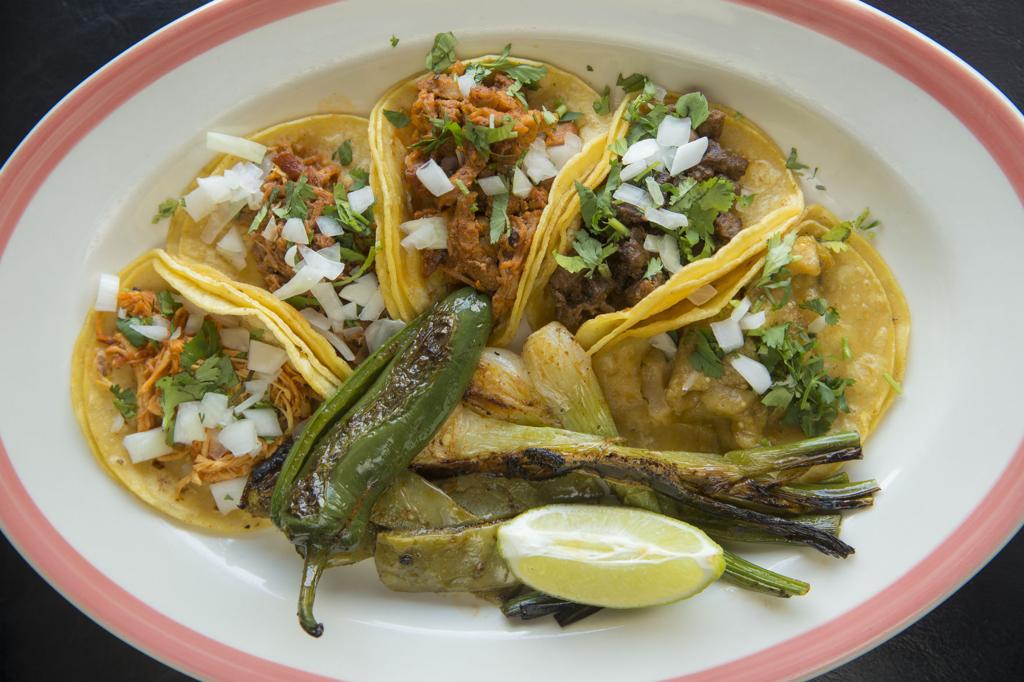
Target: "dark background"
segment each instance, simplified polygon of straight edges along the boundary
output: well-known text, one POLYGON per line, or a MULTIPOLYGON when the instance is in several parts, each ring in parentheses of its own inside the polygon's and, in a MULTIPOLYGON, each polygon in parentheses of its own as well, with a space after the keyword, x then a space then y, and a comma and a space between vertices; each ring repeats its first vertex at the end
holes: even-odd
MULTIPOLYGON (((69 90, 126 48, 202 3, 188 0, 36 0, 32 2, 0 1, 0 63, 4 64, 0 138, 0 158, 6 159, 32 126, 69 90)), ((869 680, 958 680, 1024 679, 1024 578, 1024 534, 1019 534, 990 564, 948 601, 897 637, 857 659, 819 678, 829 682, 869 680)), ((187 679, 115 638, 84 616, 48 587, 3 538, 0 551, 0 680, 58 679, 171 680, 187 679)), ((871 4, 927 34, 972 64, 1021 107, 1024 95, 1024 0, 929 0, 877 0, 871 4)), ((884 116, 885 102, 878 102, 879 113, 884 116)))

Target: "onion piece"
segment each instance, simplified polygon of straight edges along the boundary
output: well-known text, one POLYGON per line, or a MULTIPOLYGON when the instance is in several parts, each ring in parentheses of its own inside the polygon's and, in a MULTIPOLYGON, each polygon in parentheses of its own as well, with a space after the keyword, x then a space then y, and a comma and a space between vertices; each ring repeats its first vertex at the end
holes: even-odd
POLYGON ((246 261, 245 246, 237 230, 233 229, 229 229, 219 241, 216 246, 217 252, 230 262, 232 266, 239 270, 245 269, 246 261))
POLYGON ((228 395, 212 392, 203 395, 200 405, 200 415, 202 423, 206 428, 217 428, 226 426, 235 420, 232 410, 228 405, 229 399, 228 395))
POLYGON ((512 194, 521 198, 526 198, 533 188, 533 186, 526 174, 520 168, 516 167, 513 172, 512 183, 512 194))
POLYGON ((667 333, 660 333, 650 338, 650 344, 654 347, 662 351, 670 361, 674 359, 678 351, 678 346, 667 333))
POLYGON ((477 183, 485 195, 492 196, 508 193, 508 189, 503 180, 500 176, 490 176, 483 178, 478 178, 477 183))
POLYGON ((249 330, 243 327, 228 328, 221 329, 220 334, 221 343, 226 348, 239 351, 247 351, 249 346, 250 336, 249 330))
POLYGON ((712 299, 717 293, 717 291, 715 287, 709 284, 704 285, 687 296, 687 300, 688 300, 695 305, 702 305, 712 299))
POLYGON ((731 319, 738 321, 747 315, 752 305, 752 303, 748 297, 743 297, 737 304, 730 315, 731 319))
POLYGON ((273 216, 269 216, 266 226, 261 233, 264 239, 271 241, 278 238, 280 235, 280 226, 275 220, 273 216))
POLYGON ((644 218, 650 222, 673 230, 688 225, 688 219, 684 214, 650 206, 644 210, 644 218))
POLYGON ((746 356, 740 354, 729 358, 729 361, 732 366, 747 382, 756 393, 763 394, 771 387, 772 379, 768 369, 761 363, 746 356))
POLYGON ((240 162, 223 172, 223 176, 232 192, 231 199, 234 203, 240 201, 247 204, 250 209, 257 210, 262 203, 263 198, 262 189, 265 173, 261 167, 249 162, 240 162))
POLYGON ((339 337, 331 331, 318 329, 317 331, 328 340, 331 344, 346 361, 351 361, 355 359, 355 354, 347 344, 339 337))
POLYGON ((340 321, 346 319, 343 310, 343 306, 336 291, 333 286, 325 282, 321 282, 312 286, 310 290, 322 308, 327 318, 333 321, 340 321))
POLYGON ((256 451, 260 446, 255 423, 247 419, 240 419, 223 428, 217 436, 218 442, 234 455, 240 456, 256 451))
POLYGON ((295 244, 309 245, 309 237, 302 219, 296 218, 290 218, 286 220, 281 231, 281 237, 295 244))
POLYGON ((344 271, 344 266, 341 262, 330 260, 307 246, 299 245, 299 251, 305 264, 304 270, 309 269, 319 274, 323 277, 329 280, 337 279, 344 271))
POLYGON ((401 247, 413 250, 432 250, 446 249, 448 244, 447 225, 445 219, 439 216, 432 216, 404 222, 400 224, 400 230, 408 235, 401 240, 401 247))
POLYGON ((347 196, 350 207, 355 214, 362 214, 376 202, 372 188, 368 185, 357 190, 349 192, 347 196))
POLYGON ((172 448, 166 443, 165 435, 162 428, 157 427, 146 431, 137 432, 124 437, 122 443, 133 463, 137 464, 173 452, 172 448))
POLYGON ((760 329, 765 323, 766 319, 766 311, 763 310, 758 312, 749 314, 743 317, 740 321, 740 328, 746 330, 760 329))
POLYGON ((267 150, 266 146, 254 141, 240 137, 214 132, 207 132, 206 143, 207 149, 228 154, 256 163, 262 162, 267 150))
POLYGON ((472 89, 476 84, 474 76, 468 73, 460 76, 455 80, 464 99, 468 99, 472 89))
POLYGON ((365 336, 367 347, 370 353, 375 351, 389 339, 403 329, 406 325, 403 321, 384 319, 379 319, 367 326, 365 330, 365 336))
POLYGON ((350 284, 342 288, 339 293, 342 299, 355 303, 361 306, 366 306, 379 290, 379 283, 375 273, 368 273, 350 284))
POLYGON ((194 441, 203 441, 206 437, 206 432, 201 419, 201 401, 187 401, 179 404, 176 409, 173 436, 173 442, 180 444, 189 444, 194 441))
POLYGON ((652 176, 648 176, 645 180, 645 185, 650 196, 655 206, 659 207, 663 205, 665 201, 664 195, 658 182, 652 176))
POLYGON ((651 208, 653 204, 649 195, 645 190, 633 185, 624 183, 617 188, 611 197, 617 201, 630 204, 642 209, 651 208))
POLYGON ((313 327, 323 330, 330 329, 331 323, 325 315, 312 308, 305 308, 300 311, 300 315, 306 319, 313 327))
POLYGON ((337 262, 341 262, 341 247, 339 243, 335 243, 330 246, 316 250, 317 253, 331 261, 337 262))
POLYGON ((663 147, 676 147, 681 146, 689 142, 691 127, 691 121, 689 117, 680 118, 668 113, 662 120, 658 128, 656 138, 658 144, 663 147))
POLYGON ((556 168, 562 169, 568 161, 578 154, 582 150, 583 144, 582 139, 576 134, 569 132, 564 135, 564 144, 550 147, 546 150, 549 157, 556 168))
POLYGON ((286 251, 284 255, 284 260, 286 264, 294 269, 297 265, 298 249, 299 244, 292 244, 286 251))
POLYGON ((100 273, 99 282, 94 307, 96 311, 103 312, 113 312, 118 310, 117 304, 119 289, 119 276, 106 273, 100 273))
POLYGON ((699 164, 708 148, 708 138, 702 137, 681 146, 676 150, 670 169, 670 174, 674 176, 699 164))
POLYGON ((538 184, 557 175, 558 170, 549 157, 545 148, 532 145, 530 149, 525 156, 523 160, 523 170, 529 178, 534 184, 538 184))
POLYGON ((674 274, 682 269, 681 258, 677 240, 673 235, 663 235, 657 236, 648 234, 645 238, 644 245, 644 249, 650 252, 657 253, 662 261, 663 267, 671 273, 674 274))
POLYGON ((119 413, 114 415, 111 421, 110 430, 111 433, 116 433, 121 431, 124 427, 126 423, 124 417, 119 413))
POLYGON ((814 334, 818 334, 825 329, 828 325, 825 317, 818 315, 808 326, 808 332, 814 334))
MULTIPOLYGON (((355 320, 358 314, 357 304, 354 302, 349 302, 344 305, 342 309, 344 314, 345 314, 346 320, 355 320)), ((334 328, 335 324, 332 324, 332 328, 334 328)))
POLYGON ((385 303, 379 287, 370 299, 360 312, 358 316, 358 320, 371 322, 378 319, 385 309, 385 303))
POLYGON ((730 318, 716 322, 710 324, 712 332, 722 351, 728 353, 736 350, 742 347, 744 343, 744 338, 738 322, 730 318))
POLYGON ((250 341, 247 360, 247 368, 255 372, 274 373, 284 364, 287 359, 287 354, 283 349, 252 339, 250 341))
POLYGON ((305 292, 312 286, 322 280, 322 275, 311 268, 301 268, 292 279, 273 292, 275 296, 281 299, 287 299, 305 292))
POLYGON ((620 173, 620 181, 625 182, 631 180, 645 172, 649 166, 648 159, 644 159, 625 166, 620 173))
POLYGON ((245 418, 252 421, 255 425, 257 435, 261 437, 277 437, 284 434, 280 426, 276 410, 271 408, 260 408, 258 409, 248 409, 243 412, 245 418))
POLYGON ((417 177, 427 190, 436 197, 440 197, 455 189, 455 187, 443 170, 432 158, 416 169, 415 173, 417 177))
POLYGON ((129 328, 146 338, 159 342, 166 340, 169 335, 169 328, 160 324, 145 325, 129 323, 129 328))
POLYGON ((209 484, 209 488, 218 510, 221 514, 226 515, 238 508, 238 503, 242 498, 243 492, 248 481, 248 475, 242 477, 216 482, 209 484))
POLYGON ((332 217, 320 215, 316 220, 317 227, 324 236, 338 236, 343 233, 343 229, 340 223, 332 217))
POLYGON ((625 166, 635 162, 646 160, 658 154, 661 148, 657 141, 652 138, 648 138, 637 141, 630 146, 623 155, 621 161, 625 166))

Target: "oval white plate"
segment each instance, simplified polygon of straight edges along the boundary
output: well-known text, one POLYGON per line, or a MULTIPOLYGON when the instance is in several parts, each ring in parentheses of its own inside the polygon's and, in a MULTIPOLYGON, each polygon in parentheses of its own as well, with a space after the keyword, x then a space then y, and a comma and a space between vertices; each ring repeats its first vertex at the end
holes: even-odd
POLYGON ((0 394, 0 514, 5 532, 33 564, 74 603, 122 637, 174 666, 203 677, 479 680, 657 679, 689 675, 705 679, 802 677, 836 664, 897 631, 960 585, 992 555, 1021 523, 1024 468, 1021 427, 1024 362, 1015 349, 1024 331, 1016 296, 1021 287, 1024 120, 1000 94, 952 55, 884 15, 845 0, 647 1, 642 8, 610 0, 558 3, 542 0, 468 7, 453 0, 339 3, 224 0, 174 23, 118 58, 66 98, 31 134, 0 173, 0 295, 3 390, 0 394), (620 72, 642 71, 669 87, 701 86, 712 99, 737 107, 820 172, 807 195, 850 217, 866 205, 885 223, 877 243, 907 291, 914 319, 907 387, 852 474, 880 479, 884 489, 874 508, 848 518, 843 535, 859 552, 844 562, 805 551, 752 549, 753 559, 813 583, 809 596, 781 602, 720 584, 690 602, 639 612, 604 612, 565 631, 550 623, 510 624, 493 608, 468 598, 393 594, 378 585, 371 565, 331 571, 321 585, 317 610, 327 629, 320 641, 302 635, 293 616, 300 561, 280 534, 228 540, 185 529, 142 507, 96 466, 80 436, 68 402, 69 352, 101 271, 114 271, 143 250, 161 243, 165 226, 149 224, 158 201, 177 193, 209 157, 202 140, 207 129, 239 134, 316 110, 364 113, 389 84, 419 70, 434 32, 454 30, 462 55, 497 50, 511 40, 518 55, 536 57, 575 71, 600 88, 620 72))

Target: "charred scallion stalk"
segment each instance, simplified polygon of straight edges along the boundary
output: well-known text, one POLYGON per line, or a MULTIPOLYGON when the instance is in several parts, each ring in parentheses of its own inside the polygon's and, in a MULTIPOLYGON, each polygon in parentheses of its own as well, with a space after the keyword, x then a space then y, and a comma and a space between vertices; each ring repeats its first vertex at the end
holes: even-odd
POLYGON ((724 549, 724 556, 726 565, 725 576, 745 588, 763 592, 779 597, 787 598, 793 596, 802 596, 810 590, 810 584, 779 574, 747 561, 724 549))

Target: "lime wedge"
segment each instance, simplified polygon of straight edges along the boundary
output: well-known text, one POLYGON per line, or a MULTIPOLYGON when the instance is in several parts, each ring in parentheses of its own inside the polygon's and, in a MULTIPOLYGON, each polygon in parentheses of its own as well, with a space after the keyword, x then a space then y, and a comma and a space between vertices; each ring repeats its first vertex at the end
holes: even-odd
POLYGON ((634 508, 581 505, 550 505, 527 511, 501 526, 498 532, 498 549, 515 576, 525 584, 544 593, 583 604, 614 608, 637 608, 669 603, 696 595, 721 576, 725 567, 722 549, 698 528, 666 516, 634 508))

